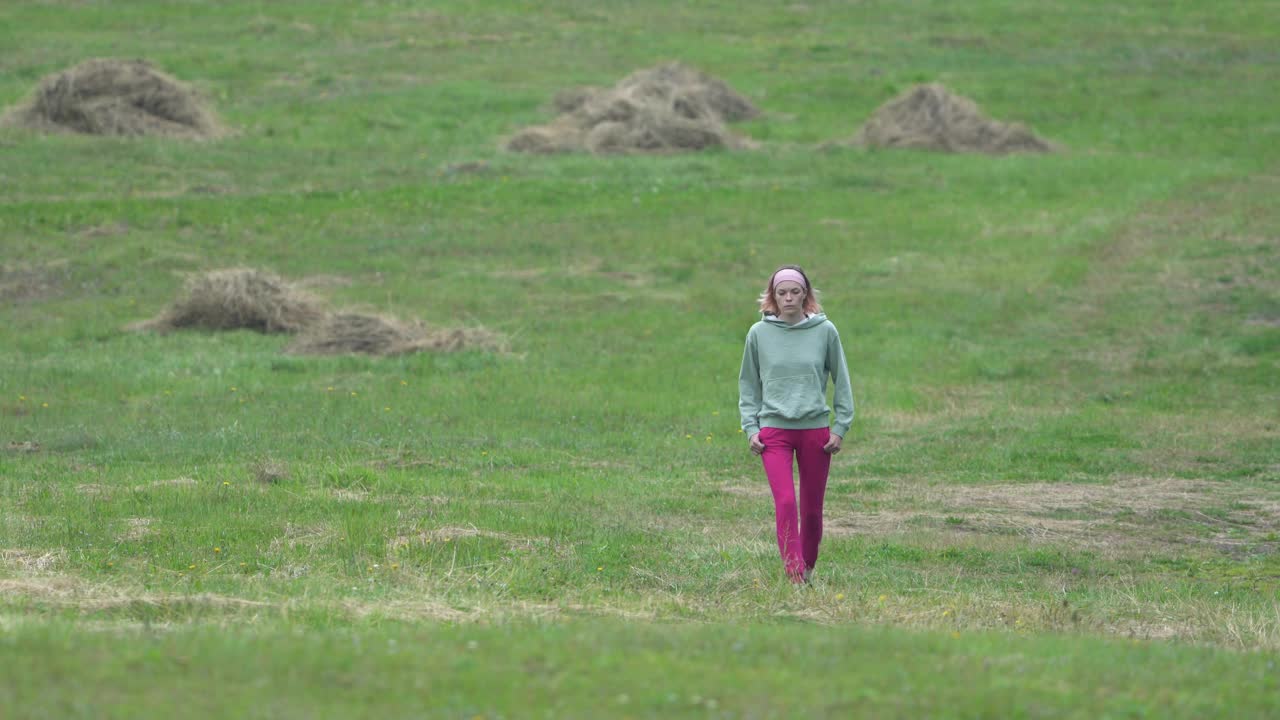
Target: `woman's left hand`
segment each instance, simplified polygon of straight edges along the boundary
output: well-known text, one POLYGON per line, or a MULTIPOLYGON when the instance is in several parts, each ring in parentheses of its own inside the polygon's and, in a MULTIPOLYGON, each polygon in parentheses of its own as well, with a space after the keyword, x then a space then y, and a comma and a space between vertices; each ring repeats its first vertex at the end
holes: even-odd
POLYGON ((841 436, 832 433, 823 448, 824 452, 834 455, 841 450, 842 438, 841 436))

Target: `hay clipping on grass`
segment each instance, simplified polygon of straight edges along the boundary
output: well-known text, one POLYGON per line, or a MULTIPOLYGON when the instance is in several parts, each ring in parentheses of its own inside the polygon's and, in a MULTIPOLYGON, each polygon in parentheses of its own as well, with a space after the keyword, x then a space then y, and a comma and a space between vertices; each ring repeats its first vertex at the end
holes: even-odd
POLYGON ((394 355, 423 351, 448 352, 466 350, 509 352, 503 336, 483 328, 429 328, 419 322, 408 322, 386 315, 344 311, 330 312, 320 300, 301 289, 307 282, 292 283, 271 272, 250 268, 230 268, 188 276, 182 296, 155 318, 130 325, 127 330, 168 332, 180 329, 225 330, 247 329, 265 333, 286 333, 298 336, 284 348, 285 353, 312 355, 352 354, 394 355))
POLYGON ((185 328, 216 330, 247 329, 265 333, 295 333, 321 320, 326 314, 320 301, 273 273, 251 268, 230 268, 189 276, 186 281, 183 295, 157 318, 133 325, 131 329, 164 332, 185 328))
POLYGON ((590 152, 596 154, 627 153, 666 153, 694 151, 720 147, 742 149, 754 147, 755 143, 728 130, 724 123, 753 118, 760 110, 722 81, 679 63, 669 63, 633 73, 611 88, 579 87, 560 92, 552 102, 561 115, 549 124, 525 128, 507 140, 506 147, 509 151, 535 153, 590 152))
POLYGON ((1028 152, 1050 152, 1054 147, 1021 124, 1001 122, 985 116, 973 100, 952 93, 944 85, 932 83, 914 86, 879 108, 863 126, 853 140, 853 144, 872 147, 917 148, 949 152, 971 152, 993 154, 1028 152))
POLYGON ((504 352, 508 349, 501 336, 483 328, 430 329, 419 322, 408 322, 384 315, 350 312, 332 313, 304 331, 285 349, 287 353, 320 355, 347 354, 394 355, 423 351, 443 352, 469 350, 504 352))
POLYGON ((214 114, 195 91, 143 60, 98 58, 85 61, 71 68, 43 78, 30 100, 6 113, 0 123, 45 132, 70 132, 107 136, 159 136, 198 139, 212 138, 224 134, 224 129, 214 114))

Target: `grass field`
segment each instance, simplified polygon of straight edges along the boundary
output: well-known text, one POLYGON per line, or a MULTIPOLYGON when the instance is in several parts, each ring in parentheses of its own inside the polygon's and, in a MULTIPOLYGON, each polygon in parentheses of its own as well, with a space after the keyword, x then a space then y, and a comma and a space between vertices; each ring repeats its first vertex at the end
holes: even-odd
POLYGON ((204 91, 235 134, 215 142, 0 135, 0 717, 718 717, 1274 717, 1280 714, 1280 169, 1280 3, 751 2, 631 3, 67 2, 0 5, 0 107, 20 102, 43 77, 92 56, 145 57, 204 91), (737 427, 736 374, 759 285, 784 261, 809 269, 847 350, 859 416, 832 473, 816 584, 797 590, 781 574, 765 477, 737 427), (511 351, 309 358, 282 353, 288 338, 247 332, 136 334, 123 327, 162 311, 189 273, 241 264, 309 280, 333 306, 374 308, 444 327, 482 326, 505 336, 511 351), (762 143, 760 150, 649 157, 523 156, 501 150, 502 137, 549 118, 552 95, 675 58, 723 79, 765 111, 736 129, 762 143), (998 118, 1022 121, 1063 148, 1051 155, 992 157, 842 146, 881 102, 923 81, 940 81, 998 118))

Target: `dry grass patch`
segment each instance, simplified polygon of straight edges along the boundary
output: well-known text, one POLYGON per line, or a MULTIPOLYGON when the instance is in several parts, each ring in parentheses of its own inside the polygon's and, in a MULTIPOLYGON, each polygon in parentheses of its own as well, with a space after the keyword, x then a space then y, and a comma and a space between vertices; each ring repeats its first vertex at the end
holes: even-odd
POLYGON ((1185 549, 1189 544, 1227 552, 1269 541, 1280 525, 1280 495, 1215 481, 1166 478, 1130 478, 1107 485, 1048 483, 985 485, 931 485, 915 482, 891 482, 885 493, 876 497, 883 509, 863 511, 841 509, 839 501, 828 500, 824 530, 833 537, 856 535, 893 535, 927 530, 957 534, 1006 535, 1032 541, 1058 544, 1068 549, 1100 549, 1109 552, 1135 553, 1161 549, 1185 549))
POLYGON ((77 578, 60 575, 53 575, 45 577, 0 578, 0 598, 9 599, 27 598, 40 600, 67 601, 85 592, 86 584, 77 578))
POLYGON ((255 480, 260 483, 269 485, 277 483, 286 479, 290 476, 288 465, 284 462, 267 458, 269 459, 263 459, 255 463, 252 469, 255 480))
POLYGON ((608 604, 587 604, 568 602, 556 604, 551 603, 519 602, 486 605, 461 608, 436 600, 391 600, 375 602, 345 601, 339 604, 340 608, 355 619, 376 618, 405 621, 441 621, 461 623, 519 620, 556 620, 571 615, 616 617, 636 621, 654 621, 658 615, 651 611, 639 611, 608 604))
POLYGON ((561 115, 549 124, 527 128, 517 133, 505 143, 509 151, 533 153, 586 152, 601 154, 686 152, 715 148, 745 149, 754 146, 753 142, 729 131, 724 123, 754 117, 759 111, 749 100, 734 91, 722 81, 679 63, 669 63, 630 74, 611 88, 575 88, 559 93, 553 103, 561 115))
POLYGON ((418 621, 422 620, 451 622, 458 623, 475 621, 483 616, 478 610, 464 610, 453 607, 443 602, 428 600, 391 600, 374 603, 354 600, 346 600, 339 603, 339 607, 348 615, 354 619, 374 618, 405 621, 418 621))
POLYGON ((332 491, 332 496, 336 499, 343 502, 362 502, 367 500, 369 496, 369 492, 361 490, 354 490, 346 488, 337 488, 332 491))
POLYGON ((104 498, 112 495, 113 487, 98 483, 82 483, 75 486, 76 492, 87 497, 98 498, 104 498))
POLYGON ((64 550, 60 549, 51 551, 12 548, 10 549, 0 549, 0 566, 7 570, 16 571, 26 574, 41 574, 48 573, 62 563, 66 554, 64 550))
MULTIPOLYGON (((352 619, 381 618, 415 621, 481 622, 511 619, 555 619, 570 615, 611 616, 640 621, 724 617, 771 622, 788 616, 822 624, 918 627, 939 630, 999 630, 1026 633, 1048 632, 1099 634, 1146 639, 1173 639, 1214 644, 1246 650, 1280 648, 1280 603, 1246 606, 1207 599, 1145 596, 1122 584, 1097 588, 1085 605, 1076 606, 1059 595, 1056 583, 1028 596, 991 589, 975 591, 958 590, 951 572, 921 578, 917 587, 879 590, 855 578, 832 578, 820 571, 817 581, 803 592, 777 585, 772 574, 762 577, 754 566, 729 571, 718 581, 716 592, 686 591, 688 578, 677 573, 659 574, 633 566, 636 576, 647 579, 654 589, 624 604, 582 601, 569 596, 560 602, 496 601, 487 596, 459 597, 452 588, 443 592, 432 587, 441 577, 423 578, 424 584, 387 598, 372 600, 350 597, 294 598, 268 601, 207 593, 154 593, 135 588, 88 583, 74 577, 56 576, 0 579, 0 596, 27 608, 26 617, 39 617, 39 605, 90 613, 140 613, 169 622, 210 621, 210 610, 220 618, 287 617, 301 609, 340 613, 352 619)), ((471 586, 481 576, 474 569, 444 576, 454 588, 471 586)))
POLYGON ((714 532, 704 532, 707 550, 716 555, 738 553, 761 557, 770 557, 778 551, 776 537, 771 523, 764 521, 758 522, 744 523, 737 527, 716 528, 714 532))
POLYGON ((1044 585, 1029 595, 995 588, 967 589, 957 583, 958 569, 921 575, 914 586, 876 589, 883 578, 872 576, 850 576, 820 563, 816 581, 800 593, 781 587, 776 595, 770 589, 777 576, 753 576, 750 571, 735 578, 739 586, 751 585, 752 593, 728 583, 716 595, 671 591, 660 595, 671 606, 683 609, 680 615, 722 615, 763 620, 791 617, 819 624, 911 627, 956 631, 1001 631, 1023 633, 1061 633, 1117 636, 1138 639, 1170 639, 1213 644, 1245 650, 1280 648, 1280 603, 1249 607, 1214 600, 1140 597, 1123 584, 1095 587, 1086 603, 1078 605, 1062 595, 1063 589, 1074 584, 1070 578, 1045 579, 1044 585))
POLYGON ((949 152, 969 152, 991 154, 1052 151, 1052 145, 1021 124, 1001 122, 987 117, 973 100, 954 94, 940 83, 916 85, 879 108, 863 126, 852 141, 856 145, 873 147, 912 148, 949 152))
POLYGON ((104 136, 157 136, 193 139, 209 139, 225 134, 225 129, 200 95, 183 83, 156 68, 146 60, 129 60, 98 58, 85 61, 71 68, 44 78, 30 99, 6 113, 0 120, 0 124, 45 132, 68 132, 104 136))
MULTIPOLYGON (((416 621, 478 622, 503 619, 556 618, 574 612, 595 615, 614 615, 635 619, 653 619, 653 615, 605 605, 559 604, 520 602, 501 604, 488 603, 467 608, 458 608, 441 599, 423 598, 365 601, 352 598, 301 602, 293 599, 281 602, 260 600, 210 593, 154 593, 104 585, 93 585, 72 577, 55 576, 37 579, 0 579, 0 596, 83 613, 143 612, 152 617, 170 617, 168 622, 147 622, 149 630, 157 624, 167 626, 199 617, 201 623, 209 623, 207 611, 216 611, 223 616, 255 618, 264 614, 284 617, 303 608, 319 611, 338 611, 350 619, 379 618, 416 621)), ((103 629, 116 629, 129 626, 133 621, 122 620, 107 623, 103 629)))
POLYGON ((0 302, 24 303, 50 299, 59 295, 66 280, 68 261, 63 260, 44 264, 14 263, 0 263, 0 302))
POLYGON ((319 546, 328 544, 338 538, 339 534, 336 530, 324 525, 311 525, 305 526, 286 523, 282 535, 276 537, 271 540, 268 546, 267 552, 272 555, 280 553, 285 550, 294 550, 301 547, 312 550, 319 546))
POLYGON ((121 221, 115 221, 83 227, 77 234, 82 238, 91 239, 115 237, 126 234, 131 230, 130 226, 126 223, 121 221))
POLYGON ((134 517, 123 519, 124 529, 117 538, 122 541, 137 541, 153 533, 152 526, 155 522, 154 518, 144 517, 134 517))
POLYGON ((388 541, 388 550, 393 553, 405 547, 424 546, 433 543, 446 543, 468 538, 480 537, 501 541, 514 550, 529 551, 541 547, 548 547, 552 545, 550 539, 522 536, 505 532, 481 529, 474 526, 446 526, 407 535, 399 535, 388 541))
POLYGON ((138 486, 139 489, 174 487, 188 487, 197 485, 198 481, 189 477, 181 476, 176 478, 159 480, 152 481, 138 486))
POLYGON ((928 486, 920 496, 925 502, 933 501, 952 507, 1005 509, 1030 514, 1060 510, 1127 508, 1137 511, 1150 511, 1174 507, 1183 507, 1210 497, 1218 497, 1230 487, 1222 482, 1169 478, 1131 478, 1106 485, 1063 483, 1041 483, 985 485, 928 486))
POLYGON ((62 576, 35 580, 29 578, 17 579, 0 579, 0 596, 30 599, 45 604, 87 612, 105 612, 143 608, 150 610, 168 609, 178 614, 197 609, 257 609, 275 607, 271 602, 208 593, 182 594, 138 592, 108 585, 92 585, 77 578, 62 576))

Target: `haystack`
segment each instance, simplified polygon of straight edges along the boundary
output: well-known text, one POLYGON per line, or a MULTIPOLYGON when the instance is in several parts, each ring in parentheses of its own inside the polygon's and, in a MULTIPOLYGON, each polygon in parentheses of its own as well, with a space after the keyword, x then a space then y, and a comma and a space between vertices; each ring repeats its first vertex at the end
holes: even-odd
POLYGON ((95 135, 130 136, 162 136, 186 138, 210 138, 223 134, 222 126, 197 93, 144 60, 126 60, 104 58, 88 60, 67 70, 44 78, 30 100, 5 114, 3 124, 48 132, 67 131, 95 135))
POLYGON ((300 334, 285 350, 290 353, 327 355, 357 353, 375 355, 395 355, 421 351, 449 351, 470 350, 505 351, 505 345, 500 336, 482 328, 462 328, 430 330, 420 323, 403 321, 390 316, 349 312, 330 314, 300 334))
POLYGON ((596 153, 660 153, 694 151, 717 147, 736 149, 752 147, 753 142, 729 131, 724 123, 755 117, 760 110, 720 80, 678 63, 668 64, 635 72, 608 89, 581 87, 563 91, 554 99, 554 105, 562 114, 549 124, 523 129, 507 141, 506 149, 517 152, 548 153, 585 151, 596 153))
POLYGON ((985 116, 973 100, 952 93, 943 85, 934 83, 914 86, 879 108, 863 126, 852 142, 858 145, 880 147, 917 148, 950 152, 973 152, 993 154, 1052 151, 1052 145, 1021 124, 1001 122, 985 116))
POLYGON ((614 88, 615 93, 635 97, 655 97, 668 99, 679 114, 689 117, 700 117, 707 111, 713 113, 726 123, 750 119, 759 114, 759 110, 747 99, 734 91, 723 81, 682 64, 674 62, 635 72, 623 79, 614 88))
POLYGON ((393 355, 422 351, 448 351, 471 350, 506 352, 509 347, 502 336, 483 328, 430 329, 417 322, 405 322, 390 316, 346 311, 330 313, 320 301, 300 288, 309 282, 291 283, 270 272, 249 268, 231 268, 188 276, 182 296, 156 318, 128 326, 129 330, 164 332, 182 329, 227 330, 248 329, 266 333, 286 333, 298 335, 285 349, 287 353, 320 355, 354 353, 393 355))
POLYGON ((325 314, 322 304, 316 299, 273 273, 250 268, 231 268, 189 276, 185 284, 184 295, 156 318, 134 325, 132 329, 165 332, 182 328, 217 330, 248 329, 266 333, 295 333, 321 320, 325 314))

